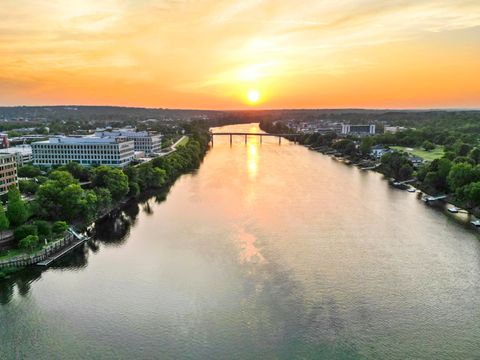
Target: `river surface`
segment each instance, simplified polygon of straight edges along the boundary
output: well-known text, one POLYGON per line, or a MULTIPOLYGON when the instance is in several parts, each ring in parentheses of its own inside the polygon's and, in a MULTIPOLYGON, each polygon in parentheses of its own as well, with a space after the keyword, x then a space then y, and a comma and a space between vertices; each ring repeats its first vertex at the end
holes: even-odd
MULTIPOLYGON (((98 234, 94 241, 44 272, 32 269, 0 284, 0 359, 7 359, 444 359, 480 359, 480 241, 476 233, 418 200, 415 194, 391 188, 381 175, 351 167, 298 145, 270 138, 249 138, 247 146, 239 136, 230 148, 228 137, 218 137, 198 171, 181 177, 168 193, 129 206, 117 217, 97 224, 98 234)), ((259 131, 256 124, 223 127, 223 131, 259 131)))

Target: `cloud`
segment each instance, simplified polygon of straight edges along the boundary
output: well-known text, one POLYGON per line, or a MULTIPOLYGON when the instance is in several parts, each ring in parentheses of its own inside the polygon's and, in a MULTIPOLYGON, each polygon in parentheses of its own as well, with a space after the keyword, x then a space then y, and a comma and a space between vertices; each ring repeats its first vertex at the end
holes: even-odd
MULTIPOLYGON (((375 55, 383 48, 391 47, 398 49, 418 48, 418 42, 430 46, 430 36, 469 29, 480 36, 480 5, 479 1, 459 0, 322 1, 306 0, 301 2, 290 0, 277 1, 257 0, 232 1, 222 0, 160 0, 49 0, 39 1, 17 0, 3 0, 0 10, 0 78, 23 80, 28 79, 28 86, 45 86, 29 79, 37 79, 52 84, 52 92, 68 92, 78 82, 83 87, 93 79, 92 90, 104 91, 112 89, 100 87, 119 82, 128 84, 132 92, 147 86, 150 90, 158 87, 167 98, 174 99, 180 92, 201 94, 208 97, 208 93, 231 95, 246 83, 262 82, 272 87, 286 81, 296 81, 294 77, 308 74, 321 80, 323 76, 355 76, 360 70, 373 71, 378 60, 375 55), (256 76, 242 78, 239 74, 246 69, 256 69, 256 76)), ((436 46, 447 48, 451 45, 451 39, 439 39, 436 46)), ((404 66, 405 60, 394 59, 398 67, 404 66)), ((458 53, 450 56, 461 58, 468 54, 458 53)))

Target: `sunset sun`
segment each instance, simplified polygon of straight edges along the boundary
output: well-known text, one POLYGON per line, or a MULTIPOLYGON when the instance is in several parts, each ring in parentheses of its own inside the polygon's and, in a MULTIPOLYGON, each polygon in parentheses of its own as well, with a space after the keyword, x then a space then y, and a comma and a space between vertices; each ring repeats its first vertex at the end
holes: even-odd
POLYGON ((250 104, 255 104, 259 101, 260 97, 260 93, 258 90, 254 89, 250 89, 247 94, 247 98, 250 104))

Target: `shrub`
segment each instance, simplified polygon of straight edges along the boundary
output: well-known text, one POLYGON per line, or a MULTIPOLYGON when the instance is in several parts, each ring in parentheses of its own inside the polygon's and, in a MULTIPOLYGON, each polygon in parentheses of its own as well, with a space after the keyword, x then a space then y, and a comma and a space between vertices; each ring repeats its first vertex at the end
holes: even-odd
POLYGON ((37 235, 29 235, 21 240, 20 240, 19 244, 19 248, 32 251, 33 250, 37 247, 39 243, 39 239, 37 235))
POLYGON ((14 237, 16 241, 19 241, 26 237, 30 235, 37 235, 37 227, 34 225, 26 224, 16 228, 14 232, 14 237))
POLYGON ((52 230, 50 225, 49 222, 41 220, 37 220, 35 223, 36 228, 37 226, 37 231, 38 235, 44 238, 46 237, 47 238, 51 236, 52 230))
POLYGON ((68 226, 66 222, 64 221, 57 221, 53 224, 52 228, 52 232, 56 234, 61 234, 65 232, 68 228, 68 226))

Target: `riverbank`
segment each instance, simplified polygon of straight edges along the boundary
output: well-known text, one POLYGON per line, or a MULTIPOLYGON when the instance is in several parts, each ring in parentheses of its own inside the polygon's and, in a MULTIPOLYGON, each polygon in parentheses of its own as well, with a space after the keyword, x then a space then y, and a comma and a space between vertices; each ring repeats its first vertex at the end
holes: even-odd
MULTIPOLYGON (((148 162, 140 164, 130 168, 134 170, 125 169, 129 182, 129 193, 106 208, 98 212, 93 219, 86 216, 81 216, 71 223, 73 225, 82 232, 92 227, 92 224, 105 218, 119 211, 129 203, 152 191, 160 191, 164 192, 170 188, 181 175, 192 171, 198 168, 208 149, 208 142, 202 140, 202 135, 205 135, 206 131, 200 131, 190 137, 186 136, 182 136, 172 147, 171 151, 161 157, 157 157, 148 162), (137 189, 137 191, 131 191, 131 189, 137 189), (140 184, 142 191, 138 191, 140 187, 140 184)), ((44 257, 46 247, 51 246, 49 244, 34 252, 19 254, 19 251, 12 251, 12 256, 3 259, 2 263, 7 263, 11 262, 13 266, 8 268, 0 274, 0 278, 12 273, 34 263, 34 259, 44 257)), ((63 244, 65 246, 55 247, 55 251, 63 251, 67 244, 63 244)))

